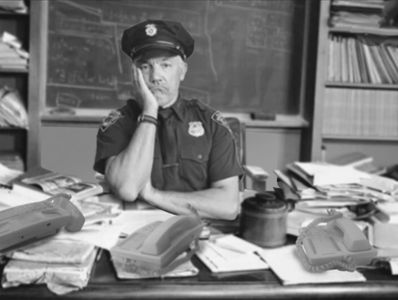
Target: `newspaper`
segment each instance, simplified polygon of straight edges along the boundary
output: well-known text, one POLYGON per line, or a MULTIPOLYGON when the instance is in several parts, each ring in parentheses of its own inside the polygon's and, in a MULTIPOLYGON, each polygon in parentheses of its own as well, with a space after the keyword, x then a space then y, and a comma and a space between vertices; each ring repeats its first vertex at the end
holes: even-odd
POLYGON ((22 183, 39 187, 42 191, 52 195, 63 193, 70 195, 73 200, 78 200, 92 196, 100 194, 104 191, 103 186, 97 183, 86 182, 77 177, 61 174, 54 172, 50 172, 43 175, 35 176, 22 179, 22 183))

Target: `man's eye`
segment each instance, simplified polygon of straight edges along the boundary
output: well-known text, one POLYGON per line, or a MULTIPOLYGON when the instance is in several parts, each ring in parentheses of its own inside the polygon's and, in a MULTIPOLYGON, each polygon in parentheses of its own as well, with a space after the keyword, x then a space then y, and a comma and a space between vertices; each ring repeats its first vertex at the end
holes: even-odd
POLYGON ((171 64, 169 63, 163 63, 161 64, 163 68, 167 68, 171 67, 171 64))
POLYGON ((144 71, 144 70, 148 70, 149 69, 149 65, 143 64, 141 66, 140 64, 140 69, 144 71))

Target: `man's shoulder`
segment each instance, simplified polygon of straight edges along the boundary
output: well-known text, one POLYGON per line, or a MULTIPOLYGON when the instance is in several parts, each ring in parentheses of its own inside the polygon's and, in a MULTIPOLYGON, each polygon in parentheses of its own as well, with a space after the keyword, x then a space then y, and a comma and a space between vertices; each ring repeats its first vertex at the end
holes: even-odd
POLYGON ((196 109, 210 121, 210 122, 215 124, 216 126, 219 125, 225 128, 230 132, 230 128, 227 121, 223 115, 222 112, 201 101, 202 100, 194 99, 190 99, 192 100, 187 100, 186 99, 187 103, 186 105, 194 109, 196 109))
POLYGON ((140 114, 141 109, 136 100, 130 99, 122 106, 118 108, 113 109, 103 120, 100 128, 102 132, 106 131, 115 124, 123 121, 124 122, 128 122, 134 119, 137 119, 134 117, 140 114))
POLYGON ((201 100, 194 98, 192 99, 183 99, 184 102, 187 107, 201 109, 199 110, 205 111, 214 110, 212 107, 207 104, 206 104, 201 100))

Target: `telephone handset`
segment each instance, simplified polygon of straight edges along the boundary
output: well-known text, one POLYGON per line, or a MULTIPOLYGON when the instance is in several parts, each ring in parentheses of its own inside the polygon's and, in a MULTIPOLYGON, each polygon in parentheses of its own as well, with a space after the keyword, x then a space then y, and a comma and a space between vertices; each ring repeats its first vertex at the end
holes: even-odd
MULTIPOLYGON (((128 264, 130 270, 140 273, 149 272, 160 274, 164 273, 174 265, 173 262, 177 257, 185 251, 190 249, 191 244, 198 239, 204 225, 198 216, 192 215, 185 215, 183 216, 174 216, 165 221, 157 221, 146 225, 119 242, 111 250, 112 259, 120 263, 128 264)), ((188 254, 188 260, 195 250, 195 246, 188 254)))
POLYGON ((0 212, 0 252, 6 252, 21 246, 47 237, 55 234, 63 228, 71 232, 76 232, 80 230, 84 224, 85 220, 84 216, 74 204, 70 200, 70 196, 66 194, 57 194, 43 201, 30 203, 9 208, 0 212))
POLYGON ((330 216, 316 219, 303 229, 296 242, 297 253, 302 263, 307 270, 314 272, 318 272, 336 268, 339 269, 353 271, 356 267, 369 264, 377 255, 377 250, 372 247, 364 234, 354 222, 342 216, 342 214, 335 214, 330 216))

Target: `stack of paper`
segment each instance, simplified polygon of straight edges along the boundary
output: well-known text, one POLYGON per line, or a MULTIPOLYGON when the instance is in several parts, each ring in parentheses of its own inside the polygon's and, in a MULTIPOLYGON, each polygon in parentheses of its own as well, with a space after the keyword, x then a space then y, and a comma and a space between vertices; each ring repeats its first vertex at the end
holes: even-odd
POLYGON ((18 13, 26 13, 28 12, 28 8, 25 3, 24 0, 0 0, 0 9, 18 13))
POLYGON ((22 45, 18 38, 11 34, 7 32, 3 32, 0 41, 0 68, 9 69, 23 70, 27 70, 28 68, 29 54, 22 47, 22 45))
POLYGON ((369 240, 372 245, 377 249, 379 257, 398 257, 398 224, 386 223, 376 222, 369 231, 369 240))
MULTIPOLYGON (((398 193, 398 182, 393 179, 374 174, 372 174, 358 170, 353 166, 342 166, 329 163, 313 162, 296 162, 286 165, 286 171, 275 170, 278 182, 284 193, 293 199, 300 200, 318 199, 333 200, 368 201, 372 202, 376 199, 386 201, 394 201, 398 193)), ((347 205, 350 203, 344 203, 341 205, 347 205)))
POLYGON ((4 268, 2 284, 3 288, 12 287, 27 284, 46 284, 51 291, 57 294, 62 294, 81 289, 87 286, 96 257, 98 249, 91 244, 67 240, 60 240, 52 238, 20 249, 13 253, 9 253, 10 260, 4 268))
MULTIPOLYGON (((189 277, 197 275, 199 273, 199 269, 193 265, 193 263, 189 260, 179 265, 174 269, 164 274, 159 275, 138 273, 135 268, 131 268, 130 269, 131 265, 127 263, 123 263, 117 260, 112 260, 114 268, 115 268, 116 274, 119 279, 135 279, 154 278, 159 277, 163 278, 182 277, 189 277)), ((185 254, 184 253, 176 258, 176 260, 183 259, 185 254)))

